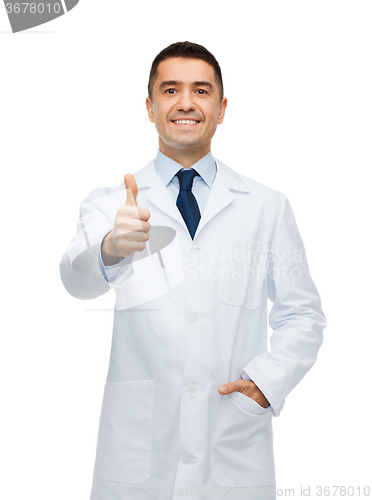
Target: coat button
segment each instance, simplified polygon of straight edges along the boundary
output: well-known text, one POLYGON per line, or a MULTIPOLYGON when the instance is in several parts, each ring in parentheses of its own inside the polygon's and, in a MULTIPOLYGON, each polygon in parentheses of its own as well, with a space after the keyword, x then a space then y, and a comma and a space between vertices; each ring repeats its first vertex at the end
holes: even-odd
POLYGON ((191 458, 187 455, 186 455, 182 457, 182 462, 187 465, 191 463, 191 458))
POLYGON ((189 393, 194 394, 197 392, 198 388, 194 385, 190 385, 188 388, 189 393))
POLYGON ((197 317, 195 313, 190 313, 188 317, 189 321, 193 323, 197 321, 197 317))

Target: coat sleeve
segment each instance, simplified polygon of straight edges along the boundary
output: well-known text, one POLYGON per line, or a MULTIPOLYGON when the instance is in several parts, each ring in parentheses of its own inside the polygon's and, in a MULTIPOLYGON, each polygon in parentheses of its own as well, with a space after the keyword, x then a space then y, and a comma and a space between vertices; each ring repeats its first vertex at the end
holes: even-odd
POLYGON ((297 227, 291 207, 287 198, 283 195, 281 211, 268 254, 268 297, 273 303, 269 318, 269 324, 273 331, 270 340, 271 350, 263 352, 255 357, 244 367, 243 372, 253 380, 269 401, 273 415, 278 417, 284 405, 285 398, 300 381, 316 361, 318 351, 323 341, 323 330, 326 325, 326 319, 321 307, 321 301, 316 287, 310 275, 303 242, 297 227))
MULTIPOLYGON (((113 202, 110 194, 105 189, 98 188, 90 193, 80 205, 79 216, 77 223, 77 234, 71 241, 60 263, 60 273, 62 282, 65 288, 73 297, 84 300, 96 298, 110 290, 111 286, 105 278, 100 263, 100 251, 102 241, 106 234, 112 230, 113 226, 112 214, 116 213, 112 206, 113 202)), ((122 279, 129 275, 133 272, 130 259, 127 266, 122 266, 122 279)))

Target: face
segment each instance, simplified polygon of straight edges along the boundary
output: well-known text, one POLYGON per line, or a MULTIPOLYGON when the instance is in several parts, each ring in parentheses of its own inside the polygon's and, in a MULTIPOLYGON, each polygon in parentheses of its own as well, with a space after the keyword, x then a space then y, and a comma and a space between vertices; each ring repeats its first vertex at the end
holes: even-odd
POLYGON ((212 138, 216 130, 218 124, 222 123, 227 103, 227 99, 220 100, 220 95, 214 74, 214 68, 203 60, 180 58, 166 59, 159 64, 156 80, 154 81, 152 102, 149 97, 145 100, 150 121, 154 123, 159 136, 159 146, 161 151, 168 156, 172 157, 172 153, 193 154, 200 152, 202 156, 209 152, 212 138))

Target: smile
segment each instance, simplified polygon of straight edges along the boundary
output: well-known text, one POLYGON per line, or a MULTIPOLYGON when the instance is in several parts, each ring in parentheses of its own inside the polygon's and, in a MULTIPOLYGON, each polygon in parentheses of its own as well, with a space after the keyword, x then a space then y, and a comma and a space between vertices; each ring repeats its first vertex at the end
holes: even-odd
POLYGON ((172 122, 175 124, 188 125, 192 125, 200 123, 198 122, 200 121, 190 120, 176 120, 172 122))

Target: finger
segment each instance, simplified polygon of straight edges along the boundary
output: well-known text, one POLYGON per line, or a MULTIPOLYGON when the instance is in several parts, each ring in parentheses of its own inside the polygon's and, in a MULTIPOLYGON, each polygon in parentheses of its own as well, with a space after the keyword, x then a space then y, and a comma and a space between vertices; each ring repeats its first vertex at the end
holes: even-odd
POLYGON ((137 199, 136 201, 138 191, 137 184, 133 175, 129 173, 124 176, 124 181, 125 187, 127 191, 127 198, 125 204, 126 205, 138 206, 137 205, 137 199))
POLYGON ((229 394, 237 390, 237 386, 236 386, 235 382, 229 382, 220 387, 218 390, 221 394, 229 394))
POLYGON ((127 219, 128 217, 132 219, 139 220, 146 222, 149 226, 150 224, 148 221, 151 215, 150 211, 147 208, 143 207, 134 206, 125 204, 120 207, 119 208, 117 213, 118 217, 125 218, 127 219))
MULTIPOLYGON (((139 218, 143 221, 148 221, 148 220, 150 217, 150 212, 147 208, 143 207, 138 207, 138 212, 139 218)), ((148 224, 150 224, 149 222, 148 224)))
POLYGON ((117 221, 124 226, 125 224, 125 232, 139 230, 150 231, 151 225, 148 220, 150 216, 150 212, 146 208, 142 207, 134 206, 124 205, 118 209, 117 217, 117 221))
POLYGON ((253 385, 252 381, 243 379, 240 379, 234 382, 230 382, 225 384, 219 388, 219 392, 223 394, 229 394, 236 391, 242 392, 245 391, 253 385), (226 392, 225 392, 221 389, 226 388, 226 392))
POLYGON ((124 233, 133 232, 131 231, 138 232, 144 232, 146 233, 150 231, 151 227, 150 223, 141 219, 136 219, 132 218, 128 224, 124 233))
POLYGON ((142 230, 132 230, 134 231, 129 231, 120 235, 116 237, 118 241, 127 241, 125 242, 134 241, 144 242, 149 240, 149 235, 146 231, 142 230))

